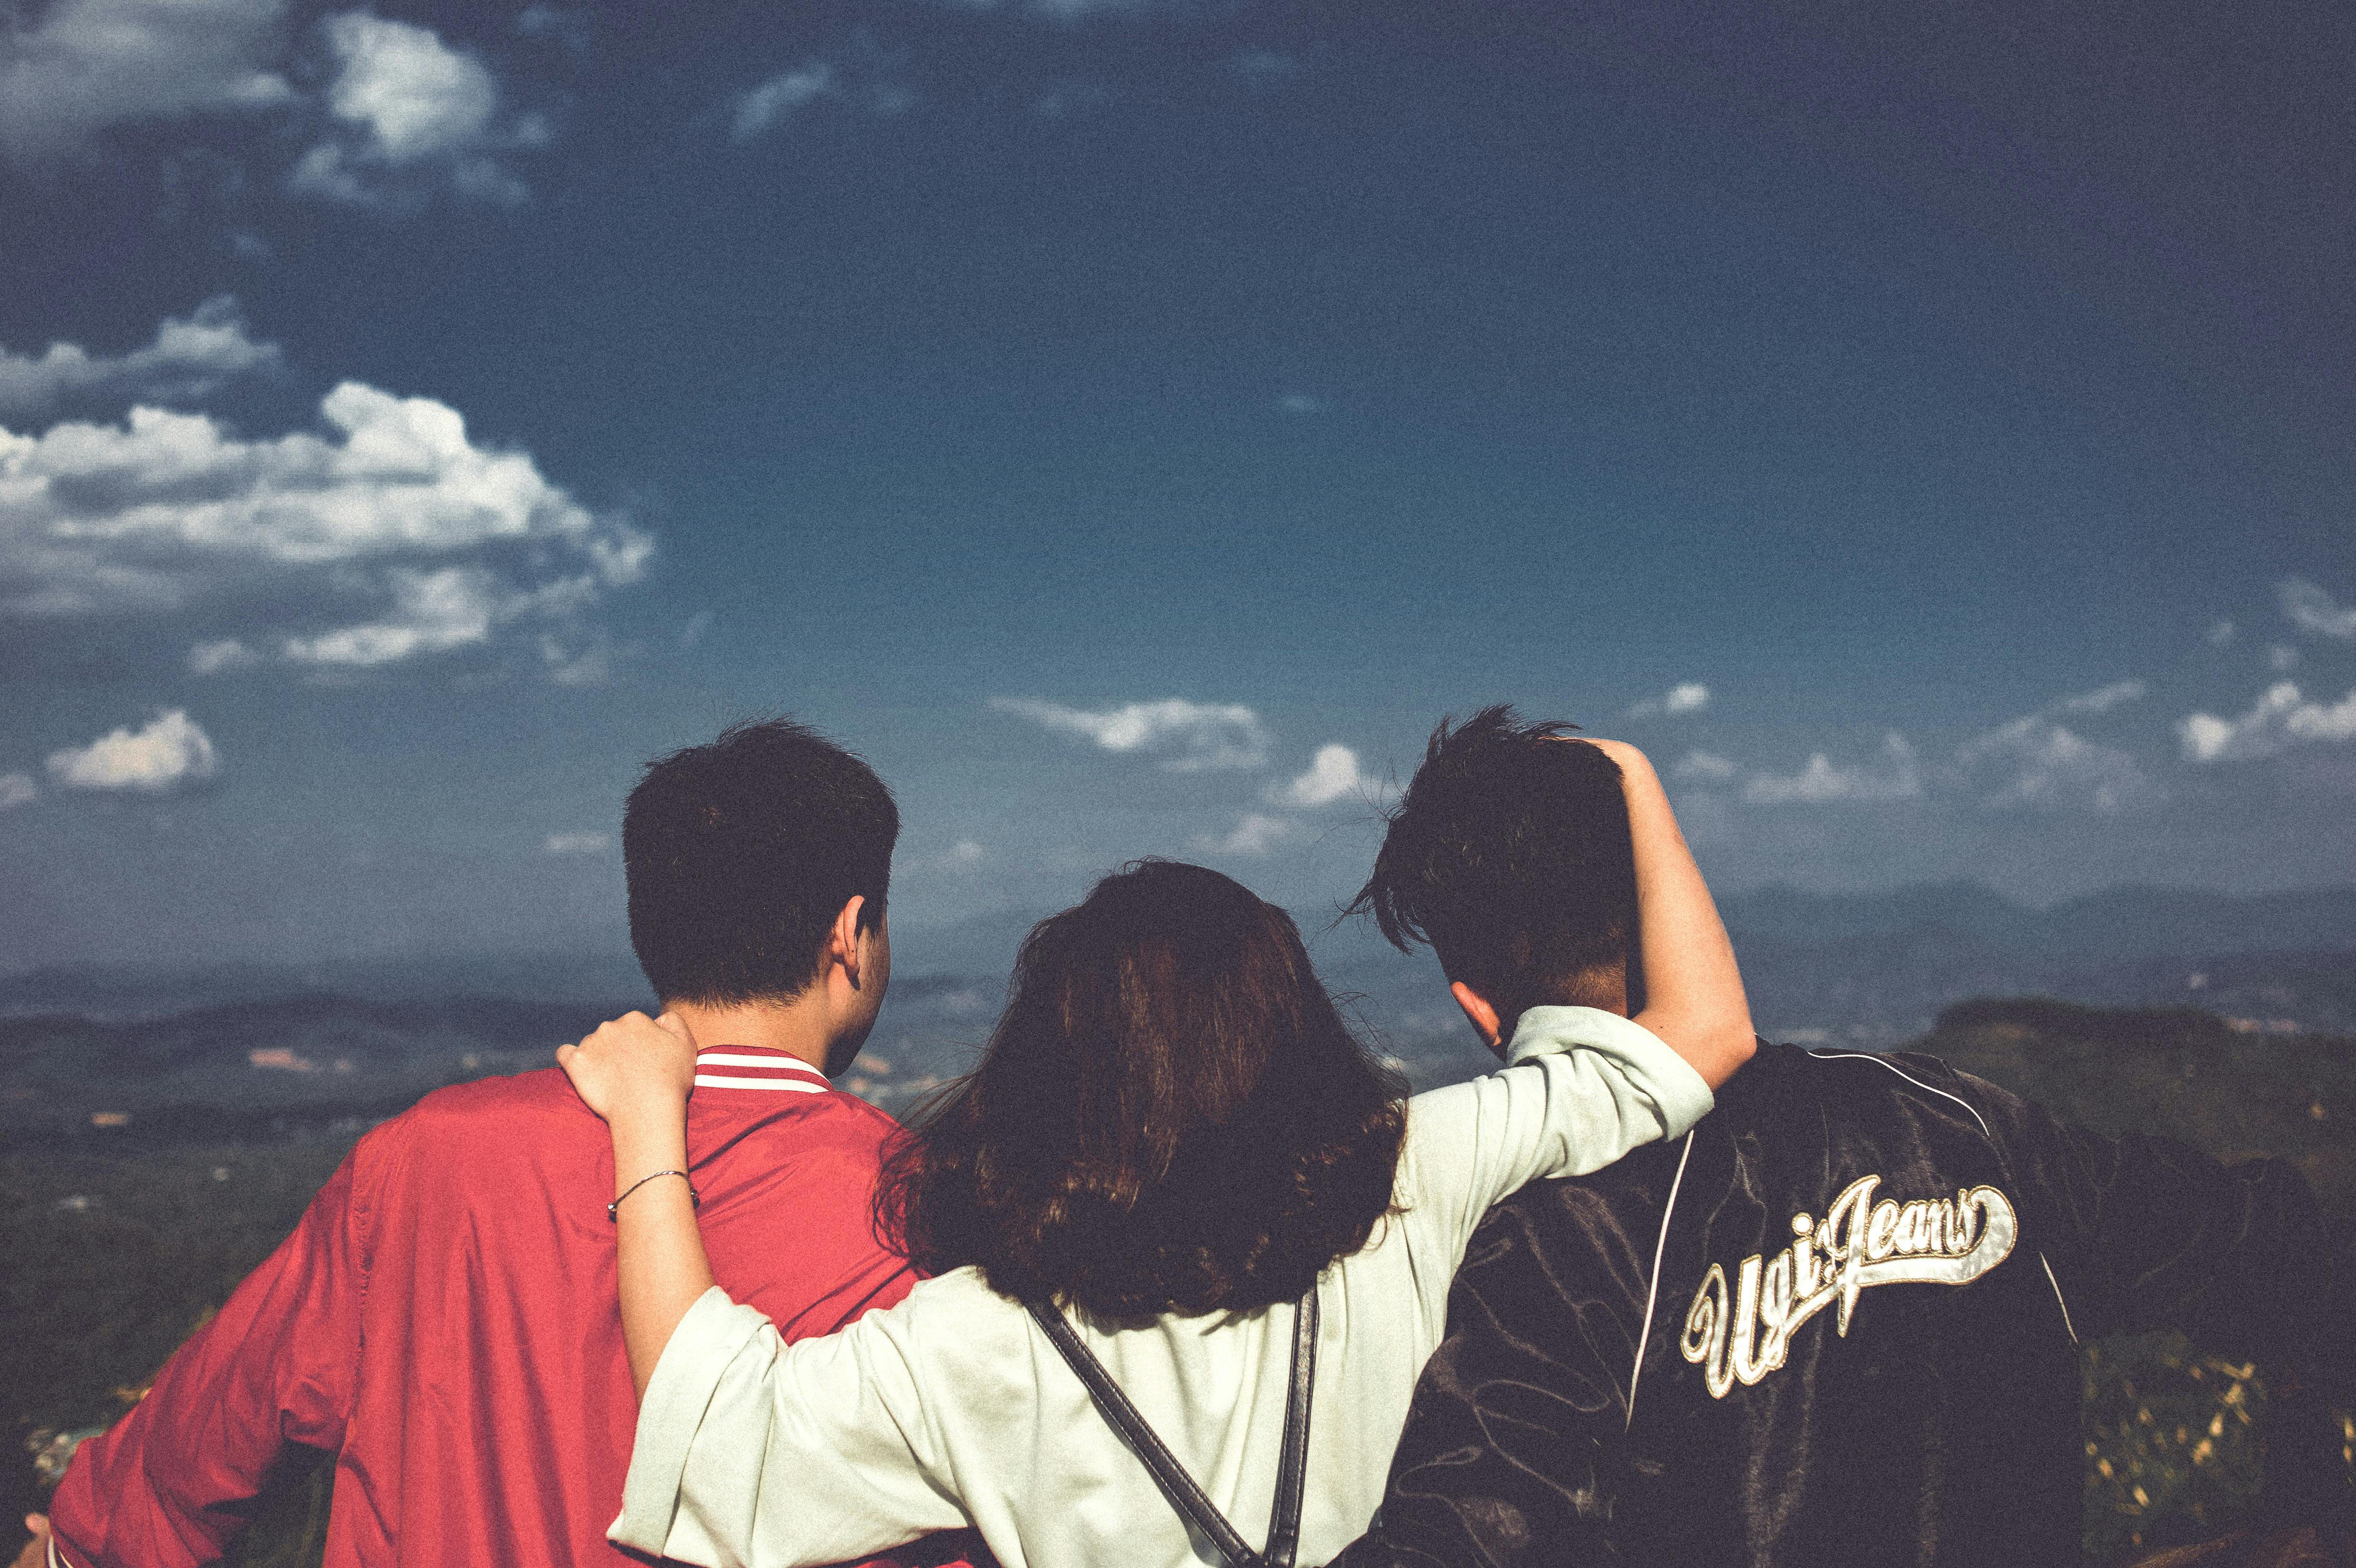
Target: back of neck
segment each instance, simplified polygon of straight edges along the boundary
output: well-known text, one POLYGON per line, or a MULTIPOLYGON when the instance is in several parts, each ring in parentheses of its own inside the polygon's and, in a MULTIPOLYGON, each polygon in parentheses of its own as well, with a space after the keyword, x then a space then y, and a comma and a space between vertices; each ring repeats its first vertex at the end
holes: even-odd
POLYGON ((831 1022, 822 992, 815 987, 790 1000, 711 1006, 682 1002, 667 1003, 667 1010, 686 1024, 699 1051, 724 1045, 782 1051, 825 1072, 831 1039, 831 1022))

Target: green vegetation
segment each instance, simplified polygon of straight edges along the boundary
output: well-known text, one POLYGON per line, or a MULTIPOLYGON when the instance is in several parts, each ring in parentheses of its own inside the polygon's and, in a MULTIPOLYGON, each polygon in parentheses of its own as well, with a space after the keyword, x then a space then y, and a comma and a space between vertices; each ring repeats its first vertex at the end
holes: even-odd
MULTIPOLYGON (((2335 1218, 2356 1218, 2356 1040, 2237 1029, 2213 1014, 2188 1008, 2099 1008, 2032 998, 1965 1003, 1944 1010, 1932 1034, 1912 1045, 2028 1097, 2064 1119, 2115 1136, 2133 1131, 2177 1138, 2228 1161, 2274 1155, 2297 1164, 2335 1218)), ((2265 1370, 2209 1354, 2176 1335, 2147 1335, 2089 1342, 2082 1354, 2087 1458, 2085 1552, 2096 1561, 2113 1562, 2153 1547, 2215 1536, 2258 1513, 2265 1489, 2269 1397, 2265 1370)), ((2298 1439, 2356 1477, 2356 1426, 2340 1413, 2328 1418, 2337 1431, 2302 1432, 2298 1439)))
MULTIPOLYGON (((12 1556, 23 1536, 15 1522, 45 1502, 31 1463, 35 1435, 101 1428, 121 1415, 172 1351, 278 1243, 350 1146, 347 1141, 264 1147, 149 1148, 134 1156, 18 1152, 0 1160, 0 1547, 12 1556)), ((279 1568, 318 1560, 310 1512, 324 1525, 325 1466, 291 1466, 284 1486, 274 1491, 232 1562, 279 1568)))
POLYGON ((2328 1212, 2356 1218, 2356 1040, 2327 1035, 2239 1029, 2213 1014, 2188 1008, 2102 1008, 2042 998, 1960 1003, 1943 1011, 1933 1032, 1904 1049, 1924 1051, 2030 1099, 2061 1118, 2115 1136, 2135 1130, 2179 1139, 2228 1162, 2267 1155, 2285 1157, 2301 1168, 2328 1212))

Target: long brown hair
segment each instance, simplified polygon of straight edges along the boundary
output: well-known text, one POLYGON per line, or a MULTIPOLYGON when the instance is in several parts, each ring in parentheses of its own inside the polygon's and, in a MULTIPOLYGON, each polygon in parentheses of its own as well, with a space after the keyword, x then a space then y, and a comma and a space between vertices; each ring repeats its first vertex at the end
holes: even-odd
POLYGON ((1038 923, 1021 946, 1006 1006, 980 1065, 922 1112, 879 1187, 879 1215, 927 1273, 978 1264, 995 1290, 1022 1300, 1063 1300, 1107 1318, 1244 1310, 1299 1296, 1330 1261, 1360 1249, 1389 1208, 1404 1121, 1401 1081, 1379 1066, 1349 1029, 1314 974, 1291 918, 1227 877, 1194 865, 1144 859, 1102 880, 1081 904, 1038 923))

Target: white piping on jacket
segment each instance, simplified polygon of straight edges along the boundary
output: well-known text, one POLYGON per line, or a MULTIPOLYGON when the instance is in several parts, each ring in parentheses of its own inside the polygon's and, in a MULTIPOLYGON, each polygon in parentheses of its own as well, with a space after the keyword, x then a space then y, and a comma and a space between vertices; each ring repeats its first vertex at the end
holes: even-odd
POLYGON ((1648 1343, 1650 1324, 1654 1314, 1666 1238, 1685 1169, 1693 1147, 1694 1132, 1689 1128, 1665 1207, 1648 1286, 1645 1312, 1631 1376, 1623 1431, 1632 1425, 1637 1389, 1644 1357, 1648 1343))

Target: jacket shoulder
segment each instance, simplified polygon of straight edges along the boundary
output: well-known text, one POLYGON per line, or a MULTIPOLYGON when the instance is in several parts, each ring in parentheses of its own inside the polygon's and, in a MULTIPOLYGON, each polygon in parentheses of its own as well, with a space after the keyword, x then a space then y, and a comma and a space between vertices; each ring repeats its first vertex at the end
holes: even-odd
POLYGON ((1804 1050, 1794 1046, 1773 1047, 1778 1063, 1790 1075, 1817 1084, 1850 1080, 1877 1084, 1892 1093, 1918 1093, 1974 1100, 1992 1087, 1936 1056, 1920 1051, 1875 1052, 1826 1048, 1804 1050))

